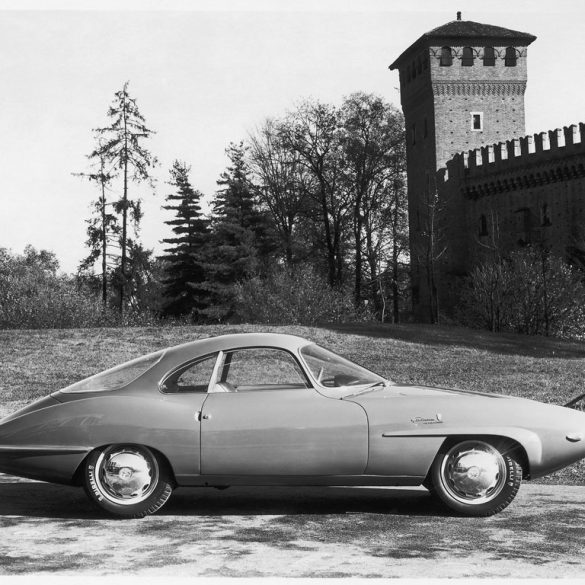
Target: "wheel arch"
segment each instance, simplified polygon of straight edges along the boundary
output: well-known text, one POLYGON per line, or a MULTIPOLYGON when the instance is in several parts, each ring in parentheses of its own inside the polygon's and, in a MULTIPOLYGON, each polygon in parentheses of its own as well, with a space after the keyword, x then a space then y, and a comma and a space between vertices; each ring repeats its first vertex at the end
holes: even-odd
POLYGON ((156 448, 149 445, 127 442, 122 443, 115 442, 117 443, 104 443, 106 444, 96 446, 87 453, 78 465, 73 475, 72 481, 72 485, 79 487, 83 485, 83 477, 85 464, 91 455, 96 451, 116 444, 133 445, 141 447, 145 447, 151 451, 157 458, 159 464, 163 466, 168 475, 169 478, 175 487, 178 485, 173 468, 168 457, 162 452, 156 448))
MULTIPOLYGON (((514 457, 522 468, 522 478, 526 479, 530 478, 530 461, 528 453, 524 445, 517 438, 502 434, 484 433, 465 433, 450 435, 446 437, 432 462, 459 442, 470 440, 475 440, 484 441, 505 452, 512 453, 514 457)), ((425 477, 425 482, 428 482, 431 475, 432 463, 425 477)))

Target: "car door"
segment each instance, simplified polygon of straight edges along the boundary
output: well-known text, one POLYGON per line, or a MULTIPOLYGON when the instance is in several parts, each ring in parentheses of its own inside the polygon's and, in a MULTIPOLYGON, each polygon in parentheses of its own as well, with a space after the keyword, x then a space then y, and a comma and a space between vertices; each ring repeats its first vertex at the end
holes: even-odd
POLYGON ((288 476, 311 475, 360 475, 367 465, 368 449, 368 427, 365 412, 358 404, 322 396, 314 389, 295 357, 287 351, 270 348, 249 348, 224 353, 217 367, 215 387, 211 389, 203 405, 201 420, 201 473, 207 475, 271 475, 288 476))
POLYGON ((219 353, 215 352, 208 355, 202 356, 185 363, 168 374, 160 385, 160 390, 164 395, 164 409, 157 415, 167 421, 167 427, 159 431, 163 436, 158 439, 163 444, 168 444, 168 448, 173 454, 173 464, 176 475, 185 478, 189 476, 199 475, 201 471, 200 464, 200 415, 203 404, 208 395, 208 391, 219 353))

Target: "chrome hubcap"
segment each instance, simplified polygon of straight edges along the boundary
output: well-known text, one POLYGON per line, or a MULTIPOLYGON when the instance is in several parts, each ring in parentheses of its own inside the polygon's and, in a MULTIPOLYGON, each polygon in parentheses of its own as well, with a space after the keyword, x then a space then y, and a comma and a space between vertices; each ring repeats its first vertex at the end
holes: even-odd
POLYGON ((441 479, 446 490, 455 500, 468 504, 479 504, 491 501, 502 491, 506 480, 506 467, 504 459, 499 451, 487 443, 476 441, 467 441, 453 447, 444 457, 441 468, 441 479))
POLYGON ((159 473, 158 466, 155 458, 147 448, 123 447, 111 447, 101 454, 96 464, 96 483, 105 498, 115 503, 125 505, 132 505, 147 499, 152 493, 157 485, 159 473))

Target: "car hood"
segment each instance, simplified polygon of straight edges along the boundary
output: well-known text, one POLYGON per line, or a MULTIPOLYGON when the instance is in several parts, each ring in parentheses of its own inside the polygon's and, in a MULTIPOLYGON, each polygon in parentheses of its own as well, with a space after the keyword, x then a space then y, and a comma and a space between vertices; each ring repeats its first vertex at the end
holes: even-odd
POLYGON ((527 428, 541 428, 548 427, 552 421, 557 421, 563 426, 570 422, 570 426, 577 424, 577 430, 585 431, 585 415, 570 408, 538 402, 528 399, 495 394, 419 386, 396 385, 383 388, 377 388, 352 395, 347 395, 342 399, 359 404, 366 411, 370 425, 383 431, 414 431, 423 429, 427 432, 443 430, 453 432, 458 429, 495 427, 504 425, 527 428))

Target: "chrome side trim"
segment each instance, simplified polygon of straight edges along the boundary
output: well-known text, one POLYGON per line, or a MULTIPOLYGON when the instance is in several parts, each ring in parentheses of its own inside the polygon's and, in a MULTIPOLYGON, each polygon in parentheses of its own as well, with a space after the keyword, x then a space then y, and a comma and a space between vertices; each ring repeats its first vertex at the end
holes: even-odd
POLYGON ((33 445, 29 446, 25 445, 13 446, 0 445, 0 454, 13 454, 19 456, 51 455, 56 454, 66 454, 87 453, 91 451, 94 447, 84 446, 41 446, 33 445))

